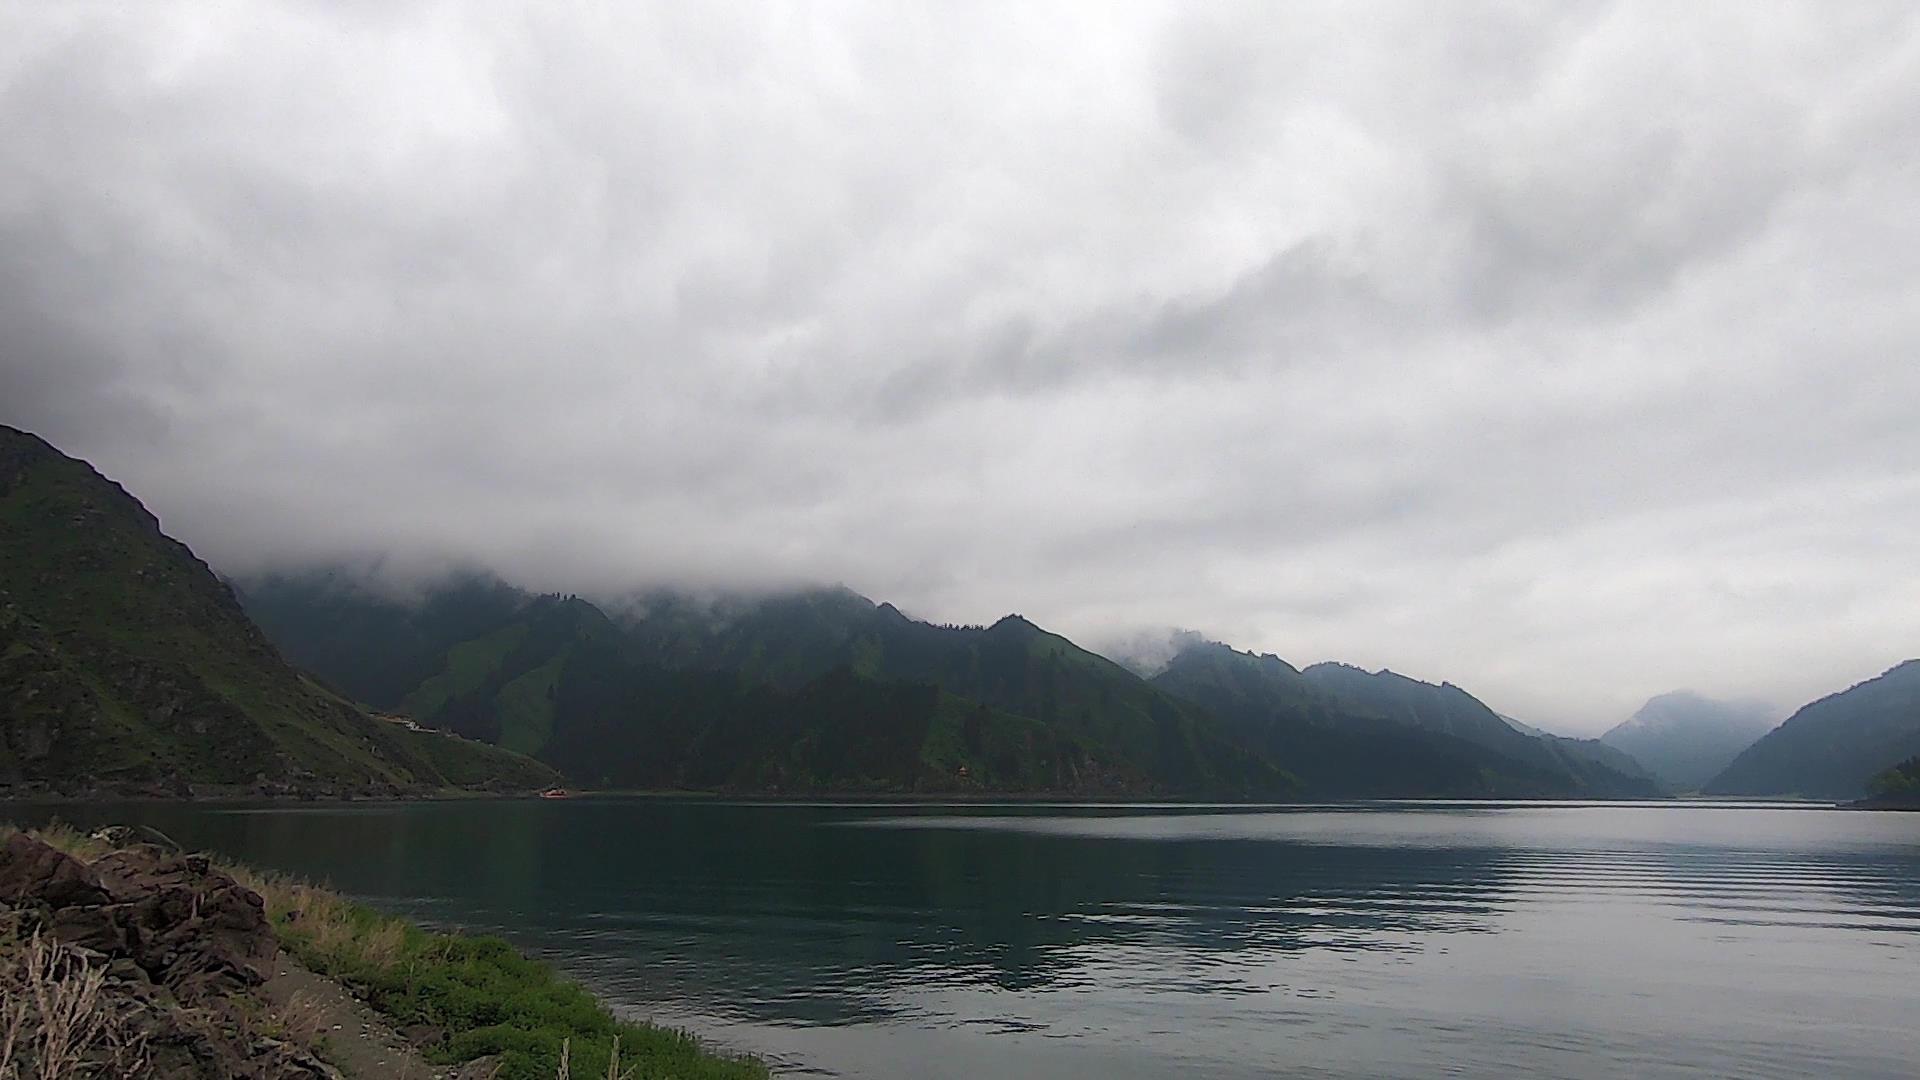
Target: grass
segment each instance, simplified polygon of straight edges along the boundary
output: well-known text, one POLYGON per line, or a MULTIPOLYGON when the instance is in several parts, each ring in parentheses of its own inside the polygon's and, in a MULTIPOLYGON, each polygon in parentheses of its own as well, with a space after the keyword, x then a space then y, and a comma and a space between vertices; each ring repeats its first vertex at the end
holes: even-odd
POLYGON ((501 688, 495 699, 500 725, 499 746, 520 754, 533 755, 544 749, 551 737, 554 724, 554 691, 561 672, 571 651, 571 646, 562 646, 552 659, 516 678, 501 688))
POLYGON ((527 958, 501 939, 430 932, 306 883, 229 866, 227 871, 262 895, 281 943, 310 969, 346 984, 398 1025, 429 1024, 447 1030, 446 1043, 427 1051, 429 1057, 449 1064, 497 1054, 499 1080, 531 1080, 559 1076, 564 1059, 573 1075, 603 1076, 617 1060, 617 1076, 642 1080, 748 1080, 769 1075, 760 1063, 714 1055, 685 1033, 617 1020, 584 989, 557 976, 547 965, 527 958))
MULTIPOLYGON (((493 1055, 498 1057, 497 1080, 549 1080, 556 1077, 613 1077, 630 1080, 766 1080, 769 1071, 756 1060, 715 1055, 686 1032, 617 1020, 590 993, 497 938, 431 932, 301 880, 222 862, 221 869, 263 897, 270 920, 283 947, 311 969, 348 986, 397 1025, 428 1024, 445 1030, 446 1041, 423 1052, 432 1060, 448 1065, 493 1055)), ((85 860, 106 853, 107 846, 70 827, 55 825, 34 832, 43 841, 85 860)))
POLYGON ((450 699, 478 690, 524 639, 528 631, 526 623, 514 623, 485 636, 453 646, 448 652, 444 670, 428 679, 405 698, 404 707, 409 716, 429 717, 450 699))

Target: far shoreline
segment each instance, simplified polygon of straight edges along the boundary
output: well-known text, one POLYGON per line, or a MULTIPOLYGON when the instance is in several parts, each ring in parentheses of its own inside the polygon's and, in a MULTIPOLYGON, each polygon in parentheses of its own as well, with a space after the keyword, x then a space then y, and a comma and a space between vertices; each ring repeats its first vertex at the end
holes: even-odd
POLYGON ((54 806, 101 804, 249 805, 275 807, 514 801, 665 800, 801 805, 816 804, 937 806, 1032 805, 1289 808, 1358 807, 1424 804, 1571 806, 1714 806, 1745 803, 1824 809, 1865 810, 1920 810, 1920 803, 1872 798, 1852 800, 1778 796, 1704 796, 1693 794, 1636 797, 1489 795, 1425 796, 1379 796, 1338 799, 1238 799, 1199 795, 1138 794, 1128 795, 1089 795, 1070 792, 741 792, 692 789, 566 789, 565 797, 543 799, 539 790, 406 789, 321 789, 265 791, 255 786, 225 785, 194 786, 190 792, 163 792, 148 784, 119 788, 109 786, 59 790, 0 786, 0 806, 27 804, 54 806))

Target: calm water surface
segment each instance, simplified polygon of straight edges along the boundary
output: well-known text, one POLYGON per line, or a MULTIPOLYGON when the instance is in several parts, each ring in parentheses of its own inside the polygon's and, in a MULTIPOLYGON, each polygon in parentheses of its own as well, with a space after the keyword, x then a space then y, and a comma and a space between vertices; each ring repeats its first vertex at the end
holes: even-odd
POLYGON ((624 1012, 692 1029, 771 1059, 787 1074, 872 1078, 1635 1077, 1912 1077, 1920 1074, 1920 816, 1771 806, 1418 804, 1328 808, 976 807, 785 805, 613 799, 282 808, 143 805, 59 809, 69 821, 146 821, 191 844, 311 877, 426 922, 502 933, 593 987, 624 1012))

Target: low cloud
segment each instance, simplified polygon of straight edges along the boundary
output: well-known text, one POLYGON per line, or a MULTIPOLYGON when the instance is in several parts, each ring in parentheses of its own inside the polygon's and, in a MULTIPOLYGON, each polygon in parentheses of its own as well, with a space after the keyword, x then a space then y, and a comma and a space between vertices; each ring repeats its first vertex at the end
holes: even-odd
POLYGON ((635 3, 589 14, 559 6, 260 4, 241 7, 13 5, 0 25, 0 421, 35 429, 127 484, 204 556, 229 573, 368 559, 410 573, 479 564, 535 588, 613 595, 662 584, 757 588, 836 580, 935 620, 984 623, 1009 610, 1094 642, 1172 624, 1304 664, 1330 657, 1466 685, 1502 711, 1565 730, 1599 730, 1673 686, 1797 704, 1919 652, 1920 579, 1905 540, 1920 533, 1920 208, 1920 18, 1910 5, 1222 5, 738 9, 635 3))

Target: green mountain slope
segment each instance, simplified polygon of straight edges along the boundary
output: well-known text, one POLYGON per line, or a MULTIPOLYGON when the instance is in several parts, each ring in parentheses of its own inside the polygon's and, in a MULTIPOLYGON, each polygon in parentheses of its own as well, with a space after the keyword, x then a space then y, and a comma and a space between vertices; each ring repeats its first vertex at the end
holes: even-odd
POLYGON ((1239 652, 1216 642, 1184 648, 1152 681, 1155 686, 1211 711, 1238 735, 1296 771, 1313 798, 1531 796, 1563 793, 1564 784, 1453 736, 1423 732, 1374 714, 1357 712, 1309 684, 1296 669, 1276 657, 1239 652))
POLYGON ((1814 798, 1851 799, 1867 794, 1871 778, 1920 752, 1920 660, 1908 660, 1878 677, 1803 707, 1740 754, 1703 789, 1707 794, 1733 796, 1769 796, 1796 795, 1814 798))
POLYGON ((1649 797, 1662 794, 1658 783, 1637 769, 1626 771, 1610 760, 1607 751, 1588 742, 1522 731, 1466 691, 1451 684, 1432 685, 1387 671, 1372 673, 1338 663, 1322 663, 1303 670, 1304 681, 1354 711, 1371 714, 1431 734, 1449 736, 1477 746, 1525 768, 1530 774, 1548 778, 1555 794, 1606 797, 1649 797))
POLYGON ((587 782, 744 790, 1048 791, 1119 795, 1172 794, 1228 798, 1478 796, 1642 796, 1658 787, 1622 756, 1591 741, 1524 735, 1464 691, 1327 665, 1303 672, 1219 646, 1189 652, 1150 681, 1016 615, 986 627, 932 626, 840 587, 750 599, 711 599, 662 592, 636 597, 606 616, 584 601, 505 595, 483 579, 454 580, 405 605, 318 579, 246 589, 265 626, 293 628, 281 641, 293 657, 373 704, 542 757, 587 782), (809 755, 808 747, 851 742, 853 731, 889 751, 857 766, 809 755), (419 641, 441 646, 430 662, 419 641))
POLYGON ((730 612, 712 629, 691 631, 686 614, 656 604, 628 620, 633 634, 652 654, 690 669, 737 672, 789 687, 839 667, 873 681, 923 683, 1007 714, 1039 722, 1086 744, 1105 748, 1115 760, 1153 779, 1167 791, 1232 797, 1280 798, 1299 793, 1299 780, 1289 768, 1229 737, 1205 710, 1164 693, 1126 669, 1016 615, 986 627, 939 626, 910 619, 890 605, 876 605, 842 588, 773 598, 730 612))
POLYGON ((926 684, 878 683, 839 668, 789 690, 723 673, 667 670, 656 665, 597 662, 589 650, 571 660, 558 685, 557 708, 562 719, 544 756, 572 775, 645 787, 785 793, 1027 793, 1052 792, 1090 796, 1167 794, 1167 786, 1114 755, 1109 748, 1061 729, 962 699, 926 684))
POLYGON ((1155 690, 1128 671, 1015 617, 988 628, 930 627, 840 588, 714 606, 668 595, 648 596, 615 622, 578 598, 522 597, 516 604, 475 602, 473 581, 430 591, 417 608, 337 588, 281 582, 246 589, 267 626, 293 627, 282 645, 337 685, 368 692, 370 705, 402 709, 423 722, 536 755, 585 781, 629 786, 785 790, 993 791, 1280 798, 1298 791, 1294 778, 1265 758, 1223 737, 1206 714, 1155 690), (466 638, 448 643, 430 662, 377 643, 426 640, 421 625, 453 625, 436 612, 467 611, 466 638), (892 749, 843 763, 815 752, 821 745, 866 745, 892 749))
POLYGON ((365 586, 362 576, 340 571, 319 571, 299 574, 276 574, 246 582, 239 593, 246 611, 281 651, 333 688, 359 702, 381 709, 398 709, 406 696, 437 668, 447 649, 511 621, 531 598, 519 590, 490 577, 469 574, 449 577, 421 594, 400 600, 365 586))
POLYGON ((1324 665, 1317 677, 1297 670, 1279 658, 1236 651, 1223 644, 1210 642, 1187 645, 1151 680, 1158 687, 1210 710, 1242 737, 1292 769, 1316 798, 1424 797, 1552 797, 1651 793, 1651 784, 1585 756, 1579 740, 1523 735, 1494 717, 1504 733, 1484 724, 1479 703, 1463 692, 1443 693, 1437 702, 1427 700, 1443 689, 1403 679, 1387 685, 1393 696, 1383 701, 1367 693, 1380 685, 1376 677, 1356 671, 1358 692, 1343 694, 1326 689, 1326 682, 1347 687, 1345 676, 1330 678, 1324 665), (1460 734, 1483 729, 1510 754, 1460 734), (1425 725, 1417 721, 1436 714, 1450 722, 1425 725))
POLYGON ((539 785, 553 775, 541 765, 494 749, 375 720, 291 668, 245 616, 230 589, 185 547, 161 533, 158 522, 136 499, 80 461, 67 457, 33 435, 0 425, 0 732, 0 781, 57 784, 181 784, 426 787, 453 784, 539 785))

